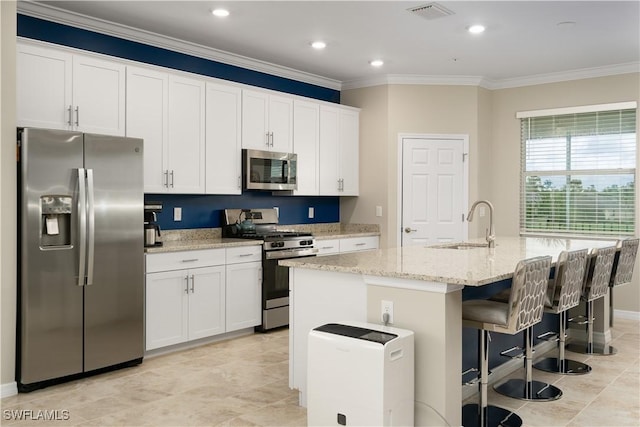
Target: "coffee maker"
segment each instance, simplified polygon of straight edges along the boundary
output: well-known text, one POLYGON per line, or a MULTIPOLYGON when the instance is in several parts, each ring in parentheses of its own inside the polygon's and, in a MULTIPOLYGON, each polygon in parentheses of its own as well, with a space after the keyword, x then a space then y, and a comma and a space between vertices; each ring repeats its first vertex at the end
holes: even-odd
POLYGON ((162 246, 160 227, 157 223, 157 213, 162 211, 162 202, 145 202, 144 207, 144 247, 151 247, 162 246))

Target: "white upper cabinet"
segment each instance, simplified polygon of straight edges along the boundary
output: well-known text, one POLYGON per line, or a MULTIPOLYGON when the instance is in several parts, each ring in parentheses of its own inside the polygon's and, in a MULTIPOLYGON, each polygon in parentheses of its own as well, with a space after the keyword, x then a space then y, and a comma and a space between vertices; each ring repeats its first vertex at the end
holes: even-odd
POLYGON ((263 92, 248 90, 242 90, 242 148, 283 152, 291 152, 293 148, 293 99, 285 96, 280 96, 263 92))
POLYGON ((242 90, 235 86, 206 82, 206 181, 205 192, 209 194, 241 194, 242 190, 241 173, 241 130, 242 108, 242 90))
POLYGON ((168 170, 169 188, 172 192, 181 193, 204 193, 205 188, 205 81, 174 75, 169 75, 169 133, 168 170))
POLYGON ((144 138, 144 191, 148 193, 176 193, 193 194, 204 193, 205 189, 205 85, 203 81, 143 68, 129 67, 127 74, 127 136, 144 138))
POLYGON ((132 67, 127 67, 126 123, 126 136, 144 138, 144 191, 148 193, 161 193, 167 191, 164 172, 168 170, 168 74, 147 69, 132 67))
POLYGON ((319 195, 319 138, 320 134, 319 125, 319 116, 320 107, 318 103, 310 102, 296 99, 294 102, 294 123, 293 152, 297 154, 297 173, 298 189, 293 193, 296 195, 319 195))
POLYGON ((17 125, 22 126, 40 127, 124 136, 125 132, 125 77, 126 67, 119 63, 27 44, 17 43, 17 125))
POLYGON ((321 105, 320 110, 320 147, 319 151, 320 161, 320 195, 357 196, 359 191, 359 113, 351 109, 321 105))

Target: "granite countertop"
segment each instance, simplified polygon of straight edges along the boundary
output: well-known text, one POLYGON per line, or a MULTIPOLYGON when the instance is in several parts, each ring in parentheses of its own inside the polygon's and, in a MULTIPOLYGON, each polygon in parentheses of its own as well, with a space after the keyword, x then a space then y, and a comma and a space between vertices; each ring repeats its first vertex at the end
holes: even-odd
POLYGON ((328 224, 291 225, 278 226, 278 229, 285 230, 311 232, 315 240, 321 240, 345 238, 363 237, 372 236, 380 236, 380 232, 379 225, 375 224, 349 224, 332 223, 328 224))
MULTIPOLYGON (((561 251, 608 246, 615 244, 615 240, 604 241, 600 240, 518 237, 496 237, 496 248, 478 247, 467 249, 456 249, 437 247, 424 247, 420 246, 384 249, 327 256, 284 260, 279 262, 283 266, 396 278, 472 286, 480 286, 506 279, 511 278, 518 260, 545 255, 551 255, 554 263, 561 251)), ((486 243, 482 238, 468 241, 474 243, 486 243)))
POLYGON ((264 244, 262 240, 241 239, 225 238, 211 238, 207 239, 182 240, 164 241, 162 246, 145 248, 146 253, 159 253, 192 250, 211 249, 244 246, 256 246, 264 244))
POLYGON ((314 239, 317 240, 340 239, 341 238, 352 238, 374 236, 380 236, 380 231, 349 231, 341 230, 334 232, 330 231, 314 233, 314 239))

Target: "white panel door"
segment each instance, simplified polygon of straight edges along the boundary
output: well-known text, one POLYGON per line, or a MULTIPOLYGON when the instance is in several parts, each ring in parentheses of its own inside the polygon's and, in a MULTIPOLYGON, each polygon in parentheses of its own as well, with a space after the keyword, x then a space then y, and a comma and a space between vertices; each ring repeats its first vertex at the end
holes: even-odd
POLYGON ((262 298, 261 294, 262 288, 262 262, 252 262, 226 265, 226 331, 229 332, 236 330, 259 325, 262 323, 262 298))
POLYGON ((121 136, 125 136, 125 93, 126 67, 118 63, 78 55, 73 57, 73 83, 74 129, 85 132, 121 136))
POLYGON ((232 86, 207 82, 206 87, 206 180, 205 193, 210 194, 241 194, 241 125, 242 103, 242 92, 240 88, 232 86))
POLYGON ((462 140, 448 139, 417 139, 405 138, 403 142, 402 185, 402 246, 434 244, 440 242, 459 241, 464 239, 464 176, 463 155, 464 145, 462 140))
POLYGON ((16 57, 17 62, 16 89, 17 89, 16 112, 17 126, 34 127, 65 130, 71 129, 72 77, 72 54, 44 48, 25 45, 18 43, 16 57))
POLYGON ((188 285, 187 281, 188 275, 188 270, 151 273, 146 275, 146 304, 145 309, 146 351, 183 342, 188 340, 188 285))
POLYGON ((225 332, 225 266, 218 266, 214 267, 208 267, 189 270, 189 340, 197 339, 211 336, 225 332))
POLYGON ((144 191, 148 193, 159 193, 167 191, 167 181, 164 173, 168 168, 168 74, 146 69, 131 67, 127 67, 126 118, 126 135, 129 137, 144 138, 144 191))
POLYGON ((298 187, 294 194, 297 195, 319 195, 319 170, 318 166, 319 150, 319 104, 300 100, 294 100, 294 143, 293 150, 297 155, 297 181, 298 187))

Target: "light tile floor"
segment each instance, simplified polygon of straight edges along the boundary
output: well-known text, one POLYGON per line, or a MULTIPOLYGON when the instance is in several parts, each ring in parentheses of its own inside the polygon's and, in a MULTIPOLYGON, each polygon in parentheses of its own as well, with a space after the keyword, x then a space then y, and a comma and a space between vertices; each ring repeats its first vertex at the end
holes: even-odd
MULTIPOLYGON (((297 406, 297 393, 288 388, 288 333, 286 329, 264 334, 256 334, 146 359, 142 365, 3 399, 1 425, 112 426, 301 426, 306 425, 306 410, 297 406), (54 421, 33 420, 21 421, 11 419, 11 414, 31 412, 34 419, 40 410, 58 410, 59 418, 70 419, 54 421)), ((491 391, 489 397, 491 403, 514 409, 523 418, 525 426, 640 426, 640 322, 617 318, 611 343, 619 349, 619 354, 607 357, 589 356, 568 353, 573 359, 585 361, 593 367, 592 373, 584 376, 560 376, 534 371, 535 378, 555 384, 563 390, 564 396, 556 402, 528 403, 503 397, 491 391)))

